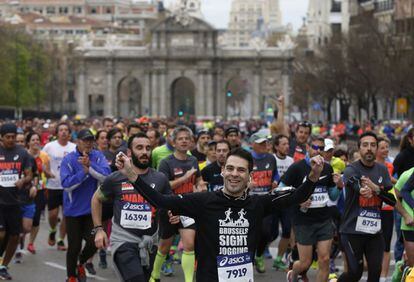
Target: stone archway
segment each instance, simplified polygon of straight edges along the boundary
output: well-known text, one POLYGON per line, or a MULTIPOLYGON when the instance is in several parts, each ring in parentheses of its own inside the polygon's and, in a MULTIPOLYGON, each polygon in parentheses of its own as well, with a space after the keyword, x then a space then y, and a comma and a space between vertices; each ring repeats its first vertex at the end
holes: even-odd
POLYGON ((118 115, 122 117, 133 117, 141 115, 141 111, 142 107, 141 108, 142 98, 142 88, 140 83, 138 79, 134 77, 130 76, 126 76, 120 80, 117 90, 118 100, 118 115))
POLYGON ((238 117, 249 116, 252 110, 251 107, 251 103, 248 101, 251 97, 252 90, 252 86, 248 79, 243 78, 239 76, 237 76, 230 79, 226 84, 225 90, 226 100, 226 112, 228 118, 234 117, 238 117))
POLYGON ((173 82, 171 86, 171 110, 172 116, 195 115, 195 86, 193 82, 188 78, 184 77, 180 77, 173 82))

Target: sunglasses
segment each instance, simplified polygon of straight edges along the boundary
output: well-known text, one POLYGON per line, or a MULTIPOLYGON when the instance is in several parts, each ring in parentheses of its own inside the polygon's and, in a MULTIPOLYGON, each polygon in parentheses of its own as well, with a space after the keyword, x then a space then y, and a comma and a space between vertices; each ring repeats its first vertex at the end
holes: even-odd
POLYGON ((306 121, 298 123, 298 126, 301 127, 311 127, 312 124, 306 121))
POLYGON ((318 151, 316 150, 323 151, 325 147, 323 146, 311 145, 311 147, 312 149, 318 151))

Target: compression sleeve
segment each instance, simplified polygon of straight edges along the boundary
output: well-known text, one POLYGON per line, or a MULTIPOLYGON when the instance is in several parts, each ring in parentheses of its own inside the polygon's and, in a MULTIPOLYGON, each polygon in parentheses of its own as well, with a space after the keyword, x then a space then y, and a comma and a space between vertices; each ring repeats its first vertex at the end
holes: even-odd
POLYGON ((414 209, 414 200, 412 196, 411 197, 411 193, 414 189, 414 173, 413 173, 404 185, 400 192, 400 194, 405 202, 413 209, 414 209))
POLYGON ((338 189, 337 186, 332 187, 328 188, 329 199, 332 201, 336 201, 339 197, 341 192, 342 191, 338 189))

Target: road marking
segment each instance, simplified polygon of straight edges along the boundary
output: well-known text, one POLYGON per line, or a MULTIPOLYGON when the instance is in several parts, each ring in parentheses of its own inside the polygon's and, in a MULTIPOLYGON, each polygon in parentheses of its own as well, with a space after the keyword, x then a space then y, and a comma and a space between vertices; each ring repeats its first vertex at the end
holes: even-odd
MULTIPOLYGON (((43 263, 48 266, 53 267, 62 270, 66 271, 66 267, 56 263, 52 262, 47 262, 47 261, 43 263)), ((99 281, 108 281, 108 279, 95 275, 91 275, 87 273, 87 277, 95 279, 99 281)))

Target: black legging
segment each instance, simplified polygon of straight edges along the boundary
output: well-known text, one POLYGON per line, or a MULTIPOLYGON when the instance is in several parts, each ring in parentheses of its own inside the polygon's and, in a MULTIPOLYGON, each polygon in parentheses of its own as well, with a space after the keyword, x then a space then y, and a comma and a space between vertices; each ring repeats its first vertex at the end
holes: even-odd
POLYGON ((268 244, 272 242, 272 241, 276 239, 275 235, 273 231, 272 225, 274 222, 273 217, 274 219, 274 215, 269 215, 264 218, 262 222, 262 229, 261 234, 258 241, 257 242, 257 246, 256 255, 258 256, 262 256, 268 244))
POLYGON ((367 282, 376 282, 380 279, 383 255, 384 251, 384 241, 383 236, 380 232, 379 234, 371 235, 341 234, 341 242, 348 264, 348 272, 345 272, 339 277, 338 282, 358 282, 362 276, 364 265, 363 257, 366 257, 368 269, 368 277, 367 282))
POLYGON ((44 209, 45 211, 46 204, 45 191, 43 190, 38 190, 34 201, 36 206, 35 213, 33 219, 33 227, 36 227, 40 225, 40 221, 41 213, 44 209))
POLYGON ((93 256, 97 250, 94 243, 94 239, 91 233, 93 228, 93 224, 91 215, 83 215, 85 216, 73 217, 66 217, 66 225, 68 241, 68 248, 66 256, 67 272, 68 277, 72 276, 76 276, 76 271, 78 260, 80 264, 84 264, 87 260, 93 256), (81 252, 82 244, 82 240, 86 240, 86 244, 81 252))

